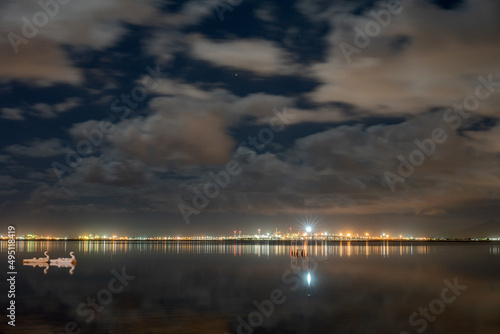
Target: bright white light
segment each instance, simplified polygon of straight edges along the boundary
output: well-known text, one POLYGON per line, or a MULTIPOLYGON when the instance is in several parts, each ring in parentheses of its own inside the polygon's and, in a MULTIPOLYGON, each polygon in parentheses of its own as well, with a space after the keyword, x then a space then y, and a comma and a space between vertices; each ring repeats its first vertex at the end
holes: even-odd
POLYGON ((311 275, 309 272, 307 275, 307 282, 309 286, 311 282, 311 275))
POLYGON ((310 233, 316 229, 319 222, 319 220, 315 217, 310 217, 306 215, 307 216, 298 219, 300 223, 300 230, 302 230, 306 232, 306 233, 310 233))

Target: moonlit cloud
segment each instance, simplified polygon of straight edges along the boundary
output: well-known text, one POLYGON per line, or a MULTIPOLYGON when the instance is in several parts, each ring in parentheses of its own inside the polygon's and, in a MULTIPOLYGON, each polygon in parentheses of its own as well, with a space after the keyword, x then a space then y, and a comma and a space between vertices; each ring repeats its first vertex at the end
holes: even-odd
POLYGON ((172 163, 201 164, 221 164, 228 161, 230 152, 234 146, 234 140, 224 132, 225 121, 215 108, 207 107, 206 102, 187 101, 177 98, 159 98, 152 101, 152 108, 156 112, 147 117, 127 120, 117 125, 117 129, 110 136, 110 141, 120 150, 145 162, 161 166, 167 166, 172 163))
MULTIPOLYGON (((407 114, 421 113, 430 107, 449 106, 472 94, 478 82, 476 77, 494 74, 497 82, 499 68, 497 60, 500 55, 498 31, 498 3, 486 0, 480 2, 468 1, 458 9, 453 11, 445 10, 426 2, 401 2, 401 14, 392 14, 386 27, 381 27, 379 33, 372 37, 365 35, 367 47, 361 47, 365 42, 356 44, 355 37, 361 42, 360 33, 354 32, 356 27, 364 32, 367 22, 377 22, 374 17, 369 15, 357 16, 350 14, 330 19, 331 31, 327 38, 330 47, 326 61, 312 65, 313 73, 323 84, 307 96, 318 102, 340 101, 353 104, 371 112, 382 115, 407 114), (359 51, 351 54, 347 51, 343 51, 342 43, 347 43, 359 51), (395 42, 405 40, 399 49, 395 47, 395 42)), ((479 113, 493 116, 498 96, 493 97, 482 103, 479 113)), ((374 10, 378 11, 386 5, 380 2, 380 8, 374 10)))
POLYGON ((243 40, 239 39, 232 41, 215 42, 206 39, 200 36, 190 36, 191 51, 194 57, 207 61, 217 66, 254 72, 260 75, 282 75, 293 74, 297 72, 298 66, 292 63, 290 55, 278 46, 269 41, 261 39, 253 39, 243 40))

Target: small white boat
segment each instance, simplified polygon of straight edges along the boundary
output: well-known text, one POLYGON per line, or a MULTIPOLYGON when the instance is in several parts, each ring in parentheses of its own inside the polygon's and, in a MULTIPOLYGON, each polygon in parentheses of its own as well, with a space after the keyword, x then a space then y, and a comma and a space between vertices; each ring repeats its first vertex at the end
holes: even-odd
POLYGON ((43 258, 38 258, 38 260, 35 256, 33 259, 23 259, 23 264, 26 263, 28 264, 33 263, 48 263, 50 259, 49 254, 48 256, 48 251, 45 251, 44 254, 47 257, 43 258))
POLYGON ((59 265, 63 266, 67 266, 72 264, 75 265, 76 263, 76 259, 73 252, 70 252, 70 254, 71 258, 63 258, 51 259, 50 261, 50 265, 52 265, 59 266, 59 265))

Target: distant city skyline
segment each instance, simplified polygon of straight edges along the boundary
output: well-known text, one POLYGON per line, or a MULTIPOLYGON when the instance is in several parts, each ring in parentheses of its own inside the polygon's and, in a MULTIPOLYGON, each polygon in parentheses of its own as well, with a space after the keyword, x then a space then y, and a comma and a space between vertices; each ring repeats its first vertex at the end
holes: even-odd
MULTIPOLYGON (((194 235, 125 235, 119 234, 103 235, 88 233, 83 235, 73 236, 62 236, 56 233, 48 235, 26 234, 17 235, 14 239, 21 240, 65 240, 96 241, 112 241, 135 240, 195 240, 199 241, 206 240, 290 240, 298 241, 319 240, 354 241, 385 241, 397 240, 416 241, 443 240, 487 239, 493 241, 500 240, 500 233, 484 233, 479 237, 473 233, 471 235, 462 237, 447 235, 438 236, 405 234, 393 235, 386 233, 373 234, 367 233, 345 232, 326 232, 314 231, 309 225, 305 230, 301 230, 285 232, 277 231, 272 233, 266 232, 261 234, 259 229, 254 233, 243 233, 243 231, 233 231, 233 234, 207 235, 198 234, 194 235)), ((0 240, 9 240, 9 235, 0 235, 0 240)))

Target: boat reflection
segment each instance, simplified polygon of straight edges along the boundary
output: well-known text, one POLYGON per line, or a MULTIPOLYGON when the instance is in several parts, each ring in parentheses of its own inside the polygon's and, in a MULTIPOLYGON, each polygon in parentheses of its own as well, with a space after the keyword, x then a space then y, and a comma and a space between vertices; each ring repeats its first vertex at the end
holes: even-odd
POLYGON ((36 267, 41 267, 45 268, 44 270, 44 274, 47 274, 49 267, 49 263, 47 262, 34 263, 36 262, 29 263, 25 262, 22 264, 25 266, 31 266, 35 268, 36 267))
POLYGON ((70 268, 69 273, 71 275, 72 275, 76 266, 76 264, 74 263, 51 263, 50 266, 60 268, 70 268))

